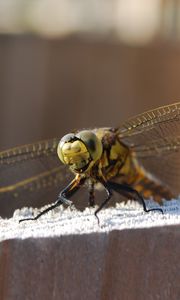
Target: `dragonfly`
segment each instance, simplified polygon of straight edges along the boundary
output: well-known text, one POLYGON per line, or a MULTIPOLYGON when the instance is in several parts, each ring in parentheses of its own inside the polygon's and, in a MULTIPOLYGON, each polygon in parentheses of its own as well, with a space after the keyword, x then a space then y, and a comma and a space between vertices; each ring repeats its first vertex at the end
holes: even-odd
POLYGON ((56 138, 14 148, 6 151, 0 152, 0 171, 1 175, 0 198, 13 197, 17 199, 24 191, 28 191, 27 197, 36 191, 45 193, 54 186, 58 187, 67 174, 71 174, 71 180, 67 186, 63 187, 53 203, 33 217, 23 219, 19 221, 36 220, 49 211, 63 204, 68 206, 73 204, 71 199, 82 186, 86 185, 88 188, 88 201, 90 206, 95 206, 95 190, 100 186, 105 190, 106 196, 95 211, 95 215, 99 221, 97 214, 104 208, 111 199, 114 192, 119 194, 128 199, 132 199, 141 203, 145 212, 155 211, 159 211, 163 213, 162 205, 163 199, 170 200, 176 197, 180 194, 180 102, 168 105, 144 112, 128 120, 119 127, 111 128, 98 128, 78 131, 70 133, 60 139, 56 138), (151 209, 146 207, 146 199, 152 197, 160 206, 151 209), (31 161, 31 168, 28 167, 31 161))

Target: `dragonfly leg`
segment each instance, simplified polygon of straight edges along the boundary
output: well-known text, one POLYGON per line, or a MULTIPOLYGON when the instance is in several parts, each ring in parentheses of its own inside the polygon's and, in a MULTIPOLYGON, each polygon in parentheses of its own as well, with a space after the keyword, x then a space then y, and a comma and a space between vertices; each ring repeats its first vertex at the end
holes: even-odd
POLYGON ((157 208, 147 209, 146 206, 144 199, 139 192, 134 189, 128 185, 116 183, 114 182, 108 182, 108 186, 112 189, 119 193, 127 198, 131 198, 137 201, 141 204, 143 205, 143 209, 145 212, 156 211, 160 211, 163 215, 163 210, 161 208, 157 208))
POLYGON ((89 184, 89 205, 90 207, 94 207, 95 203, 95 199, 94 188, 94 184, 95 183, 91 182, 89 184))
POLYGON ((29 218, 25 218, 18 221, 20 222, 32 220, 36 220, 40 218, 43 215, 57 207, 63 204, 65 204, 69 206, 72 204, 72 201, 68 200, 67 197, 69 198, 73 196, 75 192, 79 189, 81 185, 85 180, 84 178, 79 178, 75 177, 66 188, 62 190, 58 196, 58 198, 56 202, 51 205, 47 208, 42 211, 34 217, 29 218))
POLYGON ((96 219, 97 217, 98 223, 99 225, 99 219, 97 215, 102 209, 110 200, 112 196, 112 194, 111 190, 105 182, 101 182, 105 188, 107 195, 107 197, 105 199, 98 208, 95 212, 95 214, 94 212, 96 219))

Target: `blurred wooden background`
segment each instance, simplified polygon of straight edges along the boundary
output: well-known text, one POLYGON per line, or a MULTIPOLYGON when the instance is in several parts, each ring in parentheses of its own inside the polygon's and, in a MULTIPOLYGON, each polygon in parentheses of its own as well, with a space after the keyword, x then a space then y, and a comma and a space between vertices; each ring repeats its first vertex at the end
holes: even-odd
POLYGON ((117 126, 130 116, 154 107, 174 102, 180 100, 180 87, 179 83, 180 73, 180 47, 179 43, 156 42, 143 46, 128 46, 116 41, 110 41, 80 38, 75 36, 58 39, 48 39, 27 35, 0 35, 0 150, 13 146, 55 136, 61 136, 74 129, 101 126, 117 126))

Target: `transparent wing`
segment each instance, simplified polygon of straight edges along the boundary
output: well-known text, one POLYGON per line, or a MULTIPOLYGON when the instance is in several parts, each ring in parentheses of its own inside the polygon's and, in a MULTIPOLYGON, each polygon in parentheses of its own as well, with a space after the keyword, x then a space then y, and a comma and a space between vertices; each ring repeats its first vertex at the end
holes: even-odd
POLYGON ((138 160, 144 168, 170 188, 176 195, 180 194, 180 102, 174 104, 162 107, 140 114, 126 122, 118 131, 118 133, 120 140, 135 152, 138 160))
POLYGON ((15 208, 34 205, 39 207, 46 203, 55 201, 60 190, 64 188, 73 175, 66 166, 62 165, 57 156, 57 146, 60 139, 52 139, 10 149, 6 151, 0 152, 0 216, 11 215, 15 208))

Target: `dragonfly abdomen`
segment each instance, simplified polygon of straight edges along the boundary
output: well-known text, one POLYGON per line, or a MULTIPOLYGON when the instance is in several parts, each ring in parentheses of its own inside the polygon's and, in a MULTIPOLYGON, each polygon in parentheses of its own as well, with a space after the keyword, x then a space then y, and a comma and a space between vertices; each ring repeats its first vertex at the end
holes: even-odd
POLYGON ((174 198, 174 196, 168 187, 167 187, 154 179, 154 180, 145 175, 136 183, 133 186, 137 191, 141 193, 144 198, 147 199, 152 197, 154 200, 160 204, 162 204, 162 199, 170 200, 170 199, 174 198))

